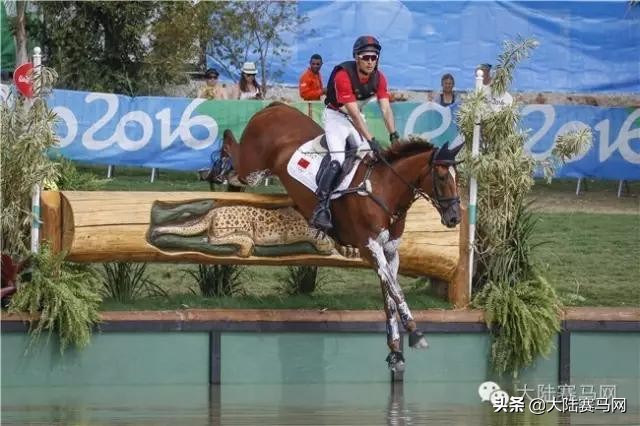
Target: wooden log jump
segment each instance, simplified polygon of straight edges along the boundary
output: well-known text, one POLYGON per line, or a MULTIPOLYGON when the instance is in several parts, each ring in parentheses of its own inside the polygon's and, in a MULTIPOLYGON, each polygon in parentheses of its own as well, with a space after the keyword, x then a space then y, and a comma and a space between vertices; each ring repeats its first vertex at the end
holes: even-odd
MULTIPOLYGON (((308 254, 285 255, 276 257, 221 255, 214 255, 192 251, 168 252, 149 243, 148 234, 151 223, 151 209, 154 202, 175 203, 199 200, 213 200, 217 206, 232 205, 246 205, 263 208, 277 208, 293 206, 292 201, 287 195, 269 195, 245 193, 213 192, 153 192, 43 191, 41 199, 42 228, 41 239, 49 241, 54 251, 67 251, 66 260, 78 262, 110 262, 115 261, 263 265, 305 265, 351 267, 370 267, 363 259, 345 257, 336 252, 330 255, 308 254)), ((463 307, 469 303, 467 280, 468 239, 466 222, 454 229, 449 229, 441 225, 439 215, 433 207, 423 202, 416 202, 407 213, 406 226, 400 247, 400 273, 413 276, 428 276, 448 283, 448 298, 457 307, 463 307)))

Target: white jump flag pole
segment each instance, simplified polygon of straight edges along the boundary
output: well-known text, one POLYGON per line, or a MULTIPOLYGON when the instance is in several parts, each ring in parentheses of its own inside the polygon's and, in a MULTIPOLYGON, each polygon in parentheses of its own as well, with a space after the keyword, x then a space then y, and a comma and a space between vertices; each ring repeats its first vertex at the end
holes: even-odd
MULTIPOLYGON (((41 189, 39 184, 35 184, 33 188, 32 197, 32 217, 31 236, 31 253, 38 253, 39 249, 40 225, 40 201, 41 189)), ((39 95, 40 93, 41 87, 39 87, 40 81, 39 77, 41 64, 41 50, 38 46, 33 49, 33 88, 34 95, 39 95)))
MULTIPOLYGON (((469 218, 469 267, 468 292, 470 299, 472 294, 472 282, 474 270, 474 249, 476 222, 477 188, 477 181, 475 177, 471 177, 470 183, 469 206, 468 210, 469 218)), ((476 113, 475 121, 473 130, 472 147, 472 159, 475 159, 479 155, 480 141, 480 119, 479 114, 476 113)), ((481 91, 483 83, 483 70, 477 69, 475 76, 475 88, 476 92, 481 91)))

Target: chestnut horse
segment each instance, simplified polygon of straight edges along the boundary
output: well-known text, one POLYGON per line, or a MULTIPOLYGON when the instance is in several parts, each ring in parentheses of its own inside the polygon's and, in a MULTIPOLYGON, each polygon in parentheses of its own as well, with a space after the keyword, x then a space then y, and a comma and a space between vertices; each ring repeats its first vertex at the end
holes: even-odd
MULTIPOLYGON (((417 328, 398 281, 399 254, 398 248, 405 225, 406 212, 415 200, 421 197, 433 203, 440 214, 442 223, 448 227, 455 227, 461 219, 454 167, 456 154, 460 148, 450 150, 445 146, 439 149, 425 142, 395 143, 380 155, 380 161, 364 161, 359 164, 350 187, 355 190, 332 201, 331 209, 334 226, 329 234, 341 244, 357 247, 362 258, 371 264, 380 278, 386 317, 387 343, 391 351, 386 360, 393 371, 401 371, 404 367, 404 358, 400 350, 397 314, 409 336, 410 347, 425 349, 428 345, 424 336, 417 328), (366 191, 368 196, 356 195, 356 188, 366 191)), ((225 130, 221 159, 212 171, 218 181, 224 180, 230 158, 237 179, 242 184, 256 185, 265 177, 272 174, 278 177, 299 211, 308 221, 317 202, 316 194, 287 173, 287 164, 292 155, 301 145, 323 133, 323 129, 309 117, 296 109, 275 101, 254 115, 248 123, 238 144, 230 130, 225 130)))

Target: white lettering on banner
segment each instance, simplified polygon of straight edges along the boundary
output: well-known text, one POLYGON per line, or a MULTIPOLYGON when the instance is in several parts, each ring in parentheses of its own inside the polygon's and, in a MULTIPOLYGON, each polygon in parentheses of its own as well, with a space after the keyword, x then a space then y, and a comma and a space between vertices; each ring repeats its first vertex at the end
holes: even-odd
MULTIPOLYGON (((556 133, 554 141, 560 136, 566 133, 574 132, 583 129, 590 129, 590 126, 583 122, 579 121, 570 121, 561 126, 556 133)), ((566 163, 575 162, 580 160, 589 152, 590 144, 586 149, 570 158, 565 161, 566 163)))
MULTIPOLYGON (((154 124, 147 112, 138 110, 126 113, 117 123, 114 133, 109 137, 103 140, 96 140, 95 135, 116 116, 119 108, 119 99, 115 94, 91 93, 84 98, 87 104, 97 101, 104 101, 107 106, 106 112, 83 133, 81 140, 83 145, 89 150, 93 151, 106 149, 116 143, 125 151, 136 151, 141 149, 151 141, 154 131, 154 124), (142 130, 142 136, 136 140, 130 138, 127 134, 126 129, 135 126, 129 123, 138 123, 142 130)), ((171 108, 166 108, 158 112, 154 117, 160 121, 160 143, 161 149, 165 149, 179 138, 188 147, 195 150, 201 150, 213 144, 218 136, 218 123, 211 117, 204 115, 191 116, 197 107, 206 100, 196 99, 190 103, 182 114, 180 122, 174 131, 171 131, 171 108), (193 135, 192 130, 193 126, 203 126, 206 130, 206 135, 199 138, 193 135)), ((58 106, 53 109, 65 123, 67 127, 67 134, 60 142, 60 147, 66 147, 74 141, 78 132, 78 122, 73 112, 66 107, 58 106)))
POLYGON ((114 135, 119 146, 126 151, 136 151, 142 149, 151 139, 153 131, 153 124, 149 115, 141 111, 131 111, 123 116, 120 121, 119 121, 114 135), (143 132, 142 137, 138 140, 133 140, 128 137, 126 133, 126 129, 129 122, 136 122, 141 125, 143 132))
POLYGON ((420 134, 420 136, 428 140, 432 140, 446 132, 450 125, 452 120, 451 109, 447 107, 444 107, 439 104, 432 102, 426 102, 413 109, 407 120, 404 130, 404 137, 408 137, 409 135, 414 133, 414 127, 419 117, 423 114, 429 111, 436 111, 441 115, 442 119, 441 125, 437 128, 420 134))
POLYGON ((555 110, 552 105, 547 105, 542 104, 538 105, 528 105, 523 108, 521 112, 521 117, 536 112, 542 112, 544 118, 542 127, 532 135, 526 142, 524 148, 535 160, 543 160, 550 156, 553 145, 553 143, 547 151, 536 153, 532 152, 532 149, 538 141, 540 141, 549 130, 555 120, 555 110))
POLYGON ((114 135, 107 139, 101 141, 95 140, 93 136, 97 132, 114 117, 118 109, 119 103, 118 98, 115 94, 91 93, 85 98, 85 103, 91 103, 98 100, 106 101, 107 105, 107 112, 85 132, 82 137, 82 142, 85 147, 90 150, 101 150, 111 146, 114 141, 114 135))
POLYGON ((218 134, 218 124, 213 118, 205 115, 191 116, 193 112, 205 99, 194 99, 187 107, 183 113, 178 127, 172 133, 170 128, 171 118, 171 112, 169 108, 165 108, 156 114, 155 118, 160 120, 161 144, 161 148, 165 149, 171 145, 179 136, 185 145, 195 150, 203 149, 214 143, 218 134), (201 139, 195 138, 191 132, 191 127, 201 125, 207 129, 207 136, 201 139))
POLYGON ((631 147, 630 140, 640 138, 640 128, 630 129, 634 122, 640 118, 640 108, 636 108, 625 120, 615 141, 610 145, 608 144, 610 133, 610 122, 608 119, 602 121, 594 127, 600 134, 599 161, 602 162, 606 161, 617 148, 620 152, 621 156, 627 161, 634 164, 640 164, 640 152, 635 152, 631 147))
POLYGON ((67 132, 65 137, 59 139, 58 147, 63 148, 67 146, 73 142, 77 135, 78 129, 78 125, 76 117, 70 109, 62 106, 59 106, 52 109, 52 110, 65 124, 67 128, 67 132))

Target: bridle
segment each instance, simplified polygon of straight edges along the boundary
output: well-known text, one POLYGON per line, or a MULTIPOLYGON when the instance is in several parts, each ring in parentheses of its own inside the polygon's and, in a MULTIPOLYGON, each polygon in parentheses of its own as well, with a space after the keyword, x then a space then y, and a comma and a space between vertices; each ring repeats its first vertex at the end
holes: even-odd
MULTIPOLYGON (((436 158, 439 148, 432 155, 430 163, 432 176, 432 180, 434 192, 434 197, 431 201, 441 214, 458 204, 460 204, 460 198, 457 194, 455 197, 441 197, 439 193, 438 186, 436 183, 437 176, 436 175, 436 167, 434 166, 440 165, 448 167, 454 166, 458 163, 454 161, 438 160, 433 160, 436 158)), ((418 191, 420 195, 428 199, 428 197, 421 188, 414 188, 414 191, 418 191)))
POLYGON ((362 195, 368 195, 377 204, 390 216, 392 224, 405 216, 410 205, 420 198, 424 199, 431 204, 437 209, 441 216, 449 209, 460 203, 460 197, 443 197, 439 194, 438 187, 436 183, 436 166, 441 165, 449 167, 457 165, 456 161, 441 160, 435 161, 440 148, 436 148, 433 152, 425 175, 419 176, 418 181, 421 181, 426 175, 430 171, 432 175, 432 183, 434 191, 434 197, 429 196, 426 192, 412 183, 403 178, 383 156, 378 155, 379 160, 386 166, 408 187, 413 191, 413 199, 407 208, 391 212, 390 210, 379 197, 375 195, 367 184, 370 176, 373 170, 374 163, 369 163, 364 177, 362 182, 359 186, 336 192, 341 194, 352 193, 358 193, 362 195))

